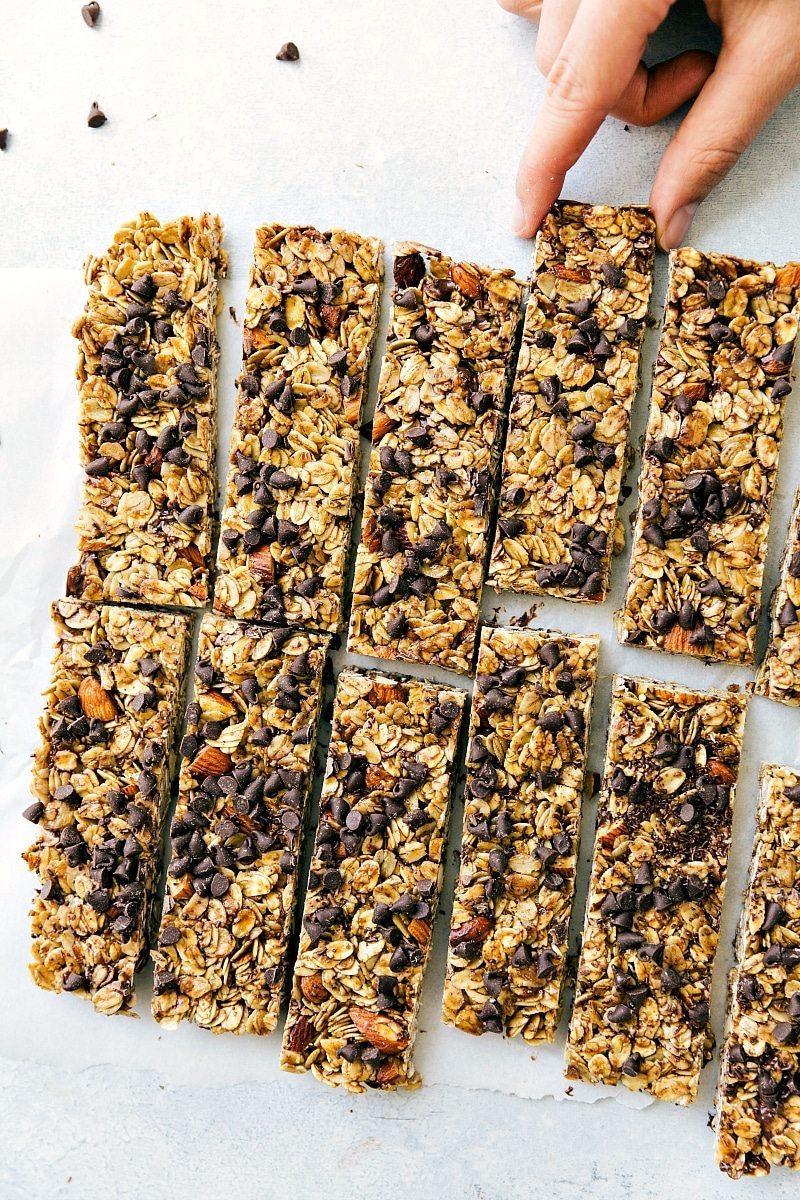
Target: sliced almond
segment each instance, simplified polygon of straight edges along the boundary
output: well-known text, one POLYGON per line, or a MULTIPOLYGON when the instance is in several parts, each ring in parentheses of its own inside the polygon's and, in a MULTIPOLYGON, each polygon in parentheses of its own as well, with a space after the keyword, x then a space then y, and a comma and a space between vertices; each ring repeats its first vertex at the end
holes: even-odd
POLYGON ((189 766, 189 770, 194 774, 205 776, 219 776, 228 772, 232 766, 232 760, 229 755, 217 747, 208 745, 201 749, 189 766))
POLYGON ((396 1054, 407 1048, 409 1041, 408 1032, 400 1022, 392 1018, 353 1005, 349 1009, 349 1017, 364 1039, 384 1053, 396 1054))
POLYGON ((318 1004, 322 1003, 329 998, 329 993, 323 982, 321 972, 315 972, 314 974, 300 977, 300 989, 304 998, 311 1003, 318 1004))
POLYGON ((94 677, 87 677, 80 683, 78 695, 84 714, 89 718, 107 722, 114 720, 118 713, 117 707, 111 696, 94 677))

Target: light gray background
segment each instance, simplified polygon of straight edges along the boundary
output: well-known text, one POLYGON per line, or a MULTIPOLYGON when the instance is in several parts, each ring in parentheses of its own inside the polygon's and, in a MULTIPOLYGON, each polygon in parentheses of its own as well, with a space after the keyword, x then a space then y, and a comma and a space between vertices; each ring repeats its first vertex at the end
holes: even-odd
MULTIPOLYGON (((0 159, 0 267, 79 268, 88 250, 101 250, 118 224, 143 206, 164 216, 211 207, 226 220, 233 290, 244 280, 254 225, 269 219, 346 225, 385 237, 413 237, 473 259, 527 269, 530 247, 507 232, 516 162, 541 86, 533 62, 533 31, 485 0, 294 0, 107 0, 99 28, 89 31, 81 20, 78 0, 30 0, 13 11, 5 0, 0 123, 10 128, 9 149, 0 159), (300 64, 276 63, 274 53, 288 37, 301 47, 300 64), (84 118, 96 98, 110 118, 103 130, 88 130, 84 118)), ((487 1091, 432 1085, 410 1095, 350 1097, 285 1081, 220 1087, 208 1071, 178 1085, 162 1074, 105 1064, 78 1069, 74 1044, 63 1067, 0 1059, 0 1198, 91 1196, 209 1197, 236 1193, 256 1197, 445 1200, 591 1196, 598 1199, 730 1196, 737 1190, 714 1169, 704 1111, 657 1105, 638 1113, 605 1101, 589 1105, 524 1100, 487 1091)), ((733 175, 701 209, 692 236, 699 246, 763 257, 800 257, 796 228, 799 169, 796 98, 784 106, 733 175)), ((643 201, 672 124, 641 132, 610 121, 568 181, 567 193, 586 200, 643 201)), ((662 58, 688 31, 694 45, 713 38, 684 6, 653 54, 662 58)), ((797 1180, 777 1174, 764 1183, 737 1187, 777 1199, 796 1194, 797 1180)), ((3 808, 21 809, 25 797, 3 795, 3 808)), ((0 579, 13 604, 13 575, 0 579)), ((31 466, 31 487, 44 466, 31 466)))

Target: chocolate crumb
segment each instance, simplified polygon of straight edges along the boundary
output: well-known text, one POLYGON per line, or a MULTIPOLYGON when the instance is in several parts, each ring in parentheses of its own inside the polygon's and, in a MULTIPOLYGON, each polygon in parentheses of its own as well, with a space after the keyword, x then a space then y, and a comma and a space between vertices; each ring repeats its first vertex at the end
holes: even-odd
POLYGON ((101 109, 95 100, 91 106, 87 120, 87 123, 90 128, 98 128, 104 125, 108 119, 105 114, 101 109))

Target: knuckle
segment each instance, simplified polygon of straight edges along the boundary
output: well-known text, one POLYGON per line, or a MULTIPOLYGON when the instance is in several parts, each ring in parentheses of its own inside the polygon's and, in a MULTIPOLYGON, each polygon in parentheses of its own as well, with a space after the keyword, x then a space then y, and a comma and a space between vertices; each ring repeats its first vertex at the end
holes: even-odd
POLYGON ((549 75, 553 66, 555 56, 553 50, 542 37, 538 37, 536 42, 535 51, 535 61, 541 73, 545 76, 549 75))
POLYGON ((727 175, 738 160, 746 147, 745 143, 736 141, 726 143, 722 142, 697 149, 692 156, 693 165, 700 170, 706 178, 717 184, 727 175))
POLYGON ((585 78, 572 62, 563 55, 558 55, 552 63, 548 72, 545 99, 549 104, 567 114, 572 114, 596 109, 597 105, 585 78))

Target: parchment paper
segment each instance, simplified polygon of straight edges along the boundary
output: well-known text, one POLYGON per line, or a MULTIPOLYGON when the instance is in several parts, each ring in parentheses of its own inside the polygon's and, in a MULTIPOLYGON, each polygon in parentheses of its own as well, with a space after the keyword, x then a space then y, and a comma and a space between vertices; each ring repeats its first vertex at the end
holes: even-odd
MULTIPOLYGON (((85 1002, 41 992, 28 977, 28 906, 36 883, 18 857, 35 832, 19 815, 27 804, 30 756, 36 744, 40 696, 49 676, 52 637, 49 602, 62 595, 66 571, 75 558, 73 525, 80 496, 74 374, 76 348, 69 331, 86 295, 79 271, 0 270, 0 662, 0 841, 2 860, 0 875, 0 1055, 82 1070, 103 1062, 152 1070, 174 1083, 232 1084, 277 1077, 280 1031, 266 1038, 215 1036, 191 1026, 162 1032, 149 1016, 149 971, 139 977, 139 1019, 102 1018, 85 1002)), ((593 1101, 608 1095, 631 1107, 649 1102, 624 1090, 568 1085, 562 1073, 566 1016, 555 1045, 536 1049, 490 1035, 475 1039, 442 1025, 439 1018, 447 930, 460 833, 461 799, 457 795, 448 849, 445 885, 425 989, 415 1060, 426 1082, 536 1097, 593 1101)), ((488 589, 483 609, 485 619, 501 623, 534 609, 532 624, 573 632, 600 632, 602 641, 588 774, 602 770, 611 672, 621 670, 700 687, 747 684, 753 674, 617 645, 611 626, 612 613, 622 600, 627 554, 614 564, 612 597, 601 607, 523 597, 501 600, 488 589)), ((754 697, 748 715, 720 950, 715 977, 711 1019, 718 1037, 723 1019, 725 979, 752 839, 758 768, 761 760, 800 763, 799 712, 754 697)), ((800 483, 800 396, 790 397, 769 555, 765 598, 774 586, 794 488, 800 483)), ((241 333, 228 307, 243 309, 246 263, 234 263, 220 320, 222 350, 220 462, 225 471, 241 333)), ((582 918, 595 815, 594 799, 585 800, 582 849, 571 941, 574 948, 582 918)), ((645 384, 635 407, 633 443, 638 447, 646 420, 650 368, 658 331, 648 330, 645 346, 645 384)), ((704 1073, 698 1107, 711 1105, 717 1059, 704 1073)), ((666 265, 660 258, 652 310, 660 318, 665 288, 666 265)), ((464 685, 464 681, 445 672, 411 669, 407 672, 464 685)), ((377 665, 341 650, 333 657, 336 671, 346 662, 377 665)), ((380 335, 372 377, 372 395, 384 336, 380 335)), ((318 1086, 310 1077, 296 1077, 297 1088, 318 1086)), ((626 528, 636 497, 632 494, 624 506, 626 528)), ((639 466, 638 454, 627 481, 634 486, 639 466)))

